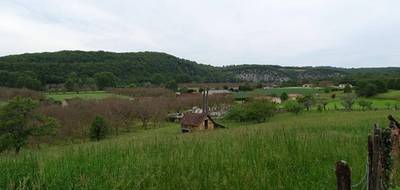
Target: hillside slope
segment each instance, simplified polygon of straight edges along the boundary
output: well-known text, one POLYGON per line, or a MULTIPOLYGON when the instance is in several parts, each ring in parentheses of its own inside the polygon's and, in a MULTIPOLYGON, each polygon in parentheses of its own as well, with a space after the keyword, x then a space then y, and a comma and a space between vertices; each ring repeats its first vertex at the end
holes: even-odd
POLYGON ((67 75, 73 72, 77 73, 79 77, 92 77, 95 73, 107 71, 115 74, 120 79, 123 84, 150 82, 157 83, 174 79, 179 82, 221 82, 230 81, 234 76, 228 76, 219 69, 214 67, 179 58, 164 53, 152 52, 124 53, 115 53, 99 51, 97 52, 71 51, 62 51, 51 53, 38 53, 6 56, 0 58, 0 70, 14 72, 33 71, 39 78, 42 83, 64 83, 67 75))
POLYGON ((58 52, 34 53, 0 57, 0 86, 2 81, 16 75, 18 79, 18 73, 23 73, 30 70, 29 75, 34 75, 43 84, 54 84, 65 83, 67 76, 74 71, 82 79, 92 78, 96 73, 106 71, 111 72, 119 78, 118 84, 120 85, 149 83, 156 84, 166 83, 167 81, 174 80, 179 83, 198 82, 235 82, 239 81, 256 82, 280 83, 289 82, 300 82, 316 80, 331 79, 339 80, 350 77, 358 79, 367 79, 398 78, 400 75, 400 68, 364 68, 350 69, 330 67, 286 67, 270 65, 242 65, 218 67, 196 63, 196 62, 179 58, 165 53, 153 52, 118 53, 99 51, 94 52, 80 51, 62 51, 58 52))

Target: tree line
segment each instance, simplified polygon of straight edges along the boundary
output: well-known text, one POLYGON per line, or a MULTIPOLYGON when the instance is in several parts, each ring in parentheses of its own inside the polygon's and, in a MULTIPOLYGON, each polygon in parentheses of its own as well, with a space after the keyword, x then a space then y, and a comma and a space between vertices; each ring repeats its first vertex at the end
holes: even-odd
POLYGON ((103 89, 107 87, 124 86, 167 85, 174 86, 174 83, 203 82, 230 82, 234 81, 234 76, 224 72, 220 69, 175 57, 164 53, 149 52, 129 53, 93 52, 71 51, 60 51, 62 52, 28 54, 0 57, 0 86, 15 87, 24 87, 37 90, 42 89, 49 85, 61 84, 65 84, 69 90, 96 85, 98 89, 103 89))

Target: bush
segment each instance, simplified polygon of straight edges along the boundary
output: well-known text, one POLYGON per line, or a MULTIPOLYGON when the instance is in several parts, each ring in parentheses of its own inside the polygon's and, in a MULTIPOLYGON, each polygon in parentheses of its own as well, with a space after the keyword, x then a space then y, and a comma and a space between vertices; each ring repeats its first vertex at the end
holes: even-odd
POLYGON ((287 100, 289 99, 287 98, 289 98, 287 93, 285 92, 283 92, 280 96, 281 101, 283 102, 287 100))
POLYGON ((341 102, 342 104, 345 108, 345 109, 349 111, 353 109, 352 108, 355 102, 356 102, 356 98, 358 98, 353 94, 349 94, 342 96, 341 100, 343 101, 341 102))
POLYGON ((294 100, 291 100, 287 101, 284 105, 285 110, 289 112, 291 112, 297 114, 298 114, 304 110, 304 106, 300 103, 294 100))
POLYGON ((241 122, 246 122, 250 121, 257 122, 263 122, 274 115, 276 107, 276 105, 271 102, 264 100, 257 100, 244 104, 238 104, 232 107, 228 113, 226 117, 229 121, 230 120, 241 122))
POLYGON ((369 83, 368 84, 364 84, 360 86, 359 87, 357 91, 357 93, 359 96, 370 97, 376 95, 378 92, 378 88, 375 84, 369 83))
POLYGON ((90 137, 93 141, 94 140, 98 141, 105 138, 107 134, 108 130, 108 127, 103 117, 98 116, 97 115, 92 123, 90 130, 90 137))
POLYGON ((372 106, 373 102, 363 99, 361 100, 359 100, 358 103, 364 112, 366 109, 371 110, 372 108, 372 106))

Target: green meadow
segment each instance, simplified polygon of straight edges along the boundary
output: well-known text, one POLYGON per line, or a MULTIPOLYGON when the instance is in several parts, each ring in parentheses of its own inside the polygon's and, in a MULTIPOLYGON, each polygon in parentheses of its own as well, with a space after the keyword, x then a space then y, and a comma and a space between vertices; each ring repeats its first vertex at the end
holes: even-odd
POLYGON ((323 89, 319 88, 313 88, 293 87, 283 87, 281 88, 274 88, 260 89, 256 89, 252 91, 245 91, 235 92, 234 95, 235 98, 246 98, 255 96, 266 95, 274 95, 279 96, 283 93, 285 92, 289 94, 299 94, 306 95, 310 94, 323 93, 323 89))
POLYGON ((389 92, 381 94, 379 94, 376 96, 374 97, 377 99, 389 99, 396 100, 400 101, 400 90, 390 90, 389 92))
POLYGON ((223 122, 229 129, 224 129, 186 134, 181 134, 178 125, 170 123, 166 127, 129 133, 99 142, 92 142, 62 146, 52 146, 39 149, 25 149, 17 156, 11 153, 0 155, 0 189, 162 189, 319 189, 336 189, 336 183, 334 167, 337 160, 345 160, 350 163, 353 172, 352 176, 354 183, 359 181, 364 174, 367 155, 367 137, 374 123, 387 126, 387 114, 394 114, 399 118, 400 114, 384 110, 378 111, 359 111, 349 112, 329 111, 320 113, 310 112, 299 114, 280 114, 263 123, 257 124, 248 123, 246 124, 223 122))

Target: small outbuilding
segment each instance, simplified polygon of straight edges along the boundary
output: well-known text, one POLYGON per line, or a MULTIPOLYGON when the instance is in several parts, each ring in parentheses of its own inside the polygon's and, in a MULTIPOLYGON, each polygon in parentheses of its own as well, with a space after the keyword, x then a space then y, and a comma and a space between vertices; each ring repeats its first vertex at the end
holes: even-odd
POLYGON ((184 114, 182 119, 181 120, 181 129, 183 133, 195 131, 200 130, 207 130, 217 128, 225 128, 225 127, 215 122, 209 114, 208 109, 208 90, 206 90, 203 94, 203 108, 201 113, 191 113, 189 112, 184 114))

